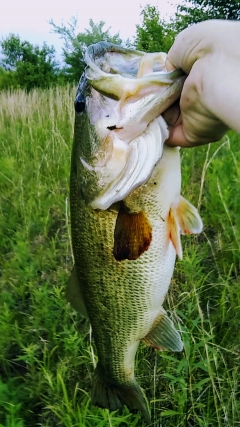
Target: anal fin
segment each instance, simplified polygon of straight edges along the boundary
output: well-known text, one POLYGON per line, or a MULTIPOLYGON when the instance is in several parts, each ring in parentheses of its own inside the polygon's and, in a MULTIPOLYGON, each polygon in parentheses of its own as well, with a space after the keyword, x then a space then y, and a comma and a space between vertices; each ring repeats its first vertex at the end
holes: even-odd
POLYGON ((75 310, 81 314, 86 318, 88 318, 88 316, 87 311, 85 306, 81 289, 80 280, 79 282, 76 266, 74 265, 70 276, 68 280, 65 295, 67 300, 75 310))
POLYGON ((175 328, 172 321, 170 319, 166 314, 162 313, 159 317, 156 323, 153 328, 143 340, 146 344, 153 347, 158 350, 183 351, 183 345, 180 334, 175 328))
POLYGON ((144 211, 142 211, 135 213, 130 213, 127 207, 122 204, 119 211, 115 227, 114 236, 114 242, 113 255, 117 261, 127 260, 135 260, 141 256, 144 252, 148 250, 152 239, 152 228, 144 211))

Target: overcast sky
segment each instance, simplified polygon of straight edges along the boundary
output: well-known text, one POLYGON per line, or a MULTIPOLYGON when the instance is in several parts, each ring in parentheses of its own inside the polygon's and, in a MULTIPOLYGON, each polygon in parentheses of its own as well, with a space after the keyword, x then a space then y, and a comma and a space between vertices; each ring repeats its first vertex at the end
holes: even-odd
POLYGON ((105 30, 111 26, 110 34, 114 34, 119 31, 122 39, 132 38, 135 33, 136 24, 141 22, 140 16, 141 6, 143 7, 148 3, 153 5, 157 5, 161 13, 162 17, 171 16, 176 10, 176 5, 180 3, 180 0, 161 0, 157 1, 145 0, 63 0, 41 0, 37 1, 27 0, 5 0, 0 13, 0 38, 11 33, 19 34, 21 40, 27 40, 33 44, 42 44, 44 40, 49 45, 54 45, 60 55, 62 43, 57 35, 51 33, 51 27, 48 22, 52 18, 55 24, 67 23, 72 16, 78 16, 78 21, 79 31, 84 31, 88 26, 91 17, 96 24, 102 20, 106 23, 105 30))

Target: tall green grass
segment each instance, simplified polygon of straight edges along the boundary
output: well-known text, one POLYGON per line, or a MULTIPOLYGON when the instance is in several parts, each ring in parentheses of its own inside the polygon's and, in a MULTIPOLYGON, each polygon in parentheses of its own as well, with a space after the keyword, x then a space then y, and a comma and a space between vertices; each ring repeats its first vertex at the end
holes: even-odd
MULTIPOLYGON (((73 134, 73 103, 75 90, 69 87, 45 91, 34 91, 28 95, 21 91, 0 94, 0 240, 1 244, 0 263, 0 426, 9 427, 90 427, 145 426, 139 413, 132 414, 126 409, 113 413, 90 406, 91 379, 96 358, 94 344, 89 341, 90 332, 88 323, 70 308, 64 298, 65 284, 72 266, 68 201, 70 152, 73 134)), ((196 237, 183 237, 184 259, 177 262, 170 290, 165 304, 183 335, 184 349, 183 353, 157 352, 141 344, 136 361, 136 374, 149 399, 152 415, 152 425, 156 427, 240 426, 239 368, 240 348, 239 326, 240 322, 240 169, 239 136, 231 132, 222 142, 206 147, 182 151, 183 196, 199 207, 204 223, 204 232, 196 237)))

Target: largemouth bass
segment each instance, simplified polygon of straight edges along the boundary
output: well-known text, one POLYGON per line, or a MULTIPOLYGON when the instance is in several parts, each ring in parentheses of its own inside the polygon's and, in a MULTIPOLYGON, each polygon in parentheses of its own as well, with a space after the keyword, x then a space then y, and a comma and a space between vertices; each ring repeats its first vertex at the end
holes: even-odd
POLYGON ((180 195, 181 178, 179 149, 163 146, 168 136, 168 129, 161 113, 179 97, 185 77, 178 71, 167 73, 165 67, 166 54, 161 53, 149 54, 119 47, 106 42, 101 42, 88 48, 85 56, 86 68, 80 80, 75 103, 76 114, 71 166, 70 195, 72 242, 75 264, 67 288, 67 298, 75 308, 89 318, 99 360, 93 377, 92 404, 115 411, 123 405, 142 411, 146 421, 150 421, 148 405, 143 393, 134 376, 134 360, 140 341, 159 350, 181 351, 183 347, 181 337, 162 306, 169 287, 177 254, 182 257, 180 234, 199 233, 202 228, 202 221, 195 207, 180 195))

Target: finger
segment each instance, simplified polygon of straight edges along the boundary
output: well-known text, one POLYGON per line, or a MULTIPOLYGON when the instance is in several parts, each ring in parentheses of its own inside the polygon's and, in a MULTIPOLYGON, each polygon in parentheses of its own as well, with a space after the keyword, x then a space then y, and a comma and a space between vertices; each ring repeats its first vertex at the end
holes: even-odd
POLYGON ((175 147, 182 147, 187 148, 199 146, 219 141, 225 134, 227 132, 228 128, 225 127, 220 130, 217 135, 215 135, 211 137, 203 135, 188 137, 187 137, 185 132, 184 129, 185 129, 183 124, 179 124, 178 126, 169 126, 169 137, 165 142, 168 146, 175 147))
POLYGON ((169 126, 176 126, 181 123, 181 113, 179 104, 179 100, 178 100, 167 109, 162 115, 166 122, 169 126))
POLYGON ((181 147, 188 148, 207 144, 211 142, 208 138, 204 138, 188 139, 184 131, 184 126, 181 124, 178 125, 173 127, 169 126, 169 137, 165 142, 168 146, 175 147, 181 147))
POLYGON ((212 23, 209 21, 205 21, 189 27, 180 32, 175 39, 174 43, 170 50, 169 50, 166 62, 172 64, 174 67, 182 69, 188 75, 193 65, 197 60, 208 52, 210 43, 208 40, 212 38, 205 35, 210 31, 212 34, 212 23))
POLYGON ((177 126, 169 126, 169 137, 165 142, 168 146, 175 147, 189 147, 193 146, 189 144, 185 137, 182 124, 181 124, 177 126))
POLYGON ((230 57, 234 57, 236 54, 236 45, 235 40, 238 40, 240 35, 240 27, 238 21, 228 20, 220 20, 208 20, 200 22, 185 29, 178 34, 171 48, 168 53, 166 63, 169 63, 177 69, 181 69, 188 75, 194 63, 199 59, 204 57, 208 54, 215 52, 222 54, 227 51, 230 57))

